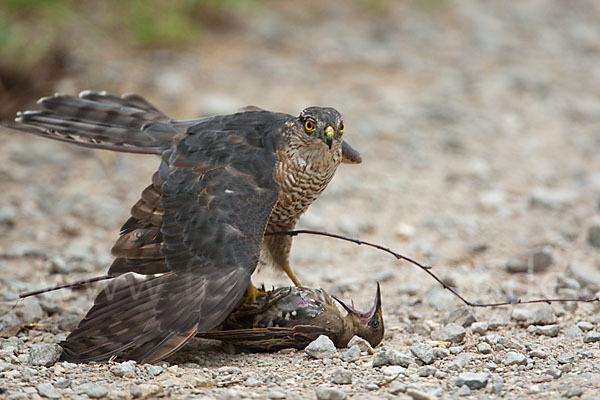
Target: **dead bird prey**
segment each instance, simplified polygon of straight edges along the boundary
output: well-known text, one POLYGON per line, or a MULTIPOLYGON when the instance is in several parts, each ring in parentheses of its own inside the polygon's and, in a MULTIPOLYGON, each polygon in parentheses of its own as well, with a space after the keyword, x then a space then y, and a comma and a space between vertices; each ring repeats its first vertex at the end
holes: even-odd
POLYGON ((278 288, 252 303, 244 304, 229 316, 217 331, 201 332, 197 336, 204 338, 215 339, 249 349, 261 351, 274 351, 285 348, 293 348, 302 349, 319 336, 324 335, 328 336, 338 348, 346 346, 351 338, 356 335, 366 340, 374 347, 380 343, 384 334, 380 290, 378 283, 374 304, 369 311, 362 313, 355 310, 353 306, 335 297, 331 296, 321 289, 312 289, 301 287, 292 287, 278 288), (336 303, 340 304, 345 311, 340 310, 336 303))

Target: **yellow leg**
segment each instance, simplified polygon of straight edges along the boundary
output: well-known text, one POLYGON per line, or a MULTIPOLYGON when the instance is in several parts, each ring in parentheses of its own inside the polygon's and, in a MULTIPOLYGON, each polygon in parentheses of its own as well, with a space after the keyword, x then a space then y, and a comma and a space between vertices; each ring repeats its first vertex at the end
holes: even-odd
POLYGON ((301 287, 303 286, 293 270, 289 264, 288 263, 286 267, 284 267, 284 271, 294 284, 296 286, 301 287))
POLYGON ((260 297, 266 296, 266 292, 260 290, 255 287, 251 281, 248 287, 246 298, 245 302, 246 304, 253 303, 260 297))

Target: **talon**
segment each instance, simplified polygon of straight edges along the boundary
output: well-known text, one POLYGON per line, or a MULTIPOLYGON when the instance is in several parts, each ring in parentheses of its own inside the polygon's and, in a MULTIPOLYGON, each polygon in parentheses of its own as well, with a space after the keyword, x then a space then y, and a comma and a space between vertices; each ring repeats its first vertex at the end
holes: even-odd
POLYGON ((251 282, 248 287, 245 302, 245 304, 255 303, 258 298, 263 297, 267 295, 267 292, 257 289, 251 282))

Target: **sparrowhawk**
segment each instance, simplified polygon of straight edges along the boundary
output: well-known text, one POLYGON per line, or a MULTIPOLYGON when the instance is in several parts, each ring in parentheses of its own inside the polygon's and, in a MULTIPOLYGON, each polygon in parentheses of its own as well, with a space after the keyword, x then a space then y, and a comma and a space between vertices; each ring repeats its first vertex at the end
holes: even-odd
POLYGON ((99 293, 92 308, 63 343, 63 358, 72 361, 103 360, 126 351, 126 357, 141 362, 152 362, 165 357, 177 350, 199 331, 207 331, 219 325, 239 303, 247 289, 252 294, 251 276, 260 258, 271 258, 274 266, 284 271, 297 286, 300 282, 289 264, 291 236, 264 236, 265 232, 292 230, 299 218, 326 187, 341 162, 358 163, 361 156, 342 139, 345 127, 340 113, 333 108, 311 107, 304 109, 298 117, 252 107, 234 114, 187 120, 171 120, 138 95, 115 96, 85 91, 78 96, 57 95, 40 99, 41 110, 18 113, 17 129, 48 138, 94 148, 136 153, 161 155, 161 163, 124 225, 111 251, 115 258, 107 273, 112 276, 125 275, 113 280, 99 293))

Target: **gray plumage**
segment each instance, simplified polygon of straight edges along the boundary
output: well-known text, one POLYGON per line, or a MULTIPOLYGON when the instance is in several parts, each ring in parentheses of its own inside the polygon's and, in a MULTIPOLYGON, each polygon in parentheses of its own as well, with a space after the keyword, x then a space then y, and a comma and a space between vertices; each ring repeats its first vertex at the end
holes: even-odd
POLYGON ((117 97, 104 93, 83 92, 79 97, 60 95, 40 99, 41 111, 28 111, 18 114, 19 130, 56 140, 88 147, 135 153, 156 154, 161 156, 160 167, 135 205, 112 250, 115 259, 107 274, 118 277, 109 283, 98 296, 92 309, 63 343, 64 359, 71 361, 103 360, 118 354, 143 362, 152 362, 167 356, 183 345, 198 331, 207 331, 220 324, 242 299, 261 255, 271 259, 275 267, 285 271, 297 285, 298 280, 289 264, 290 236, 263 237, 265 231, 293 229, 299 217, 326 187, 340 163, 361 161, 358 153, 342 141, 343 122, 339 113, 331 108, 310 107, 304 110, 299 117, 257 109, 226 115, 183 121, 171 120, 138 95, 117 97))

